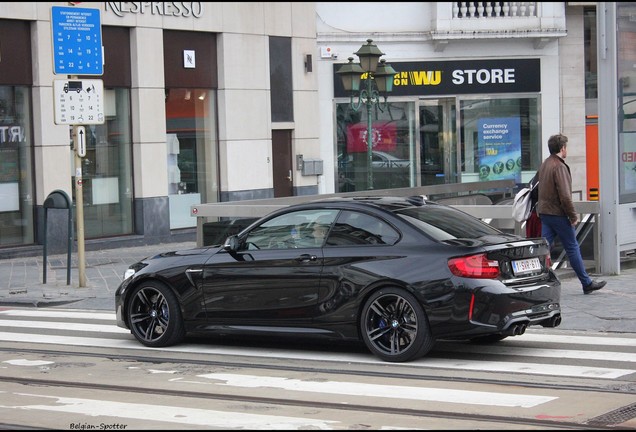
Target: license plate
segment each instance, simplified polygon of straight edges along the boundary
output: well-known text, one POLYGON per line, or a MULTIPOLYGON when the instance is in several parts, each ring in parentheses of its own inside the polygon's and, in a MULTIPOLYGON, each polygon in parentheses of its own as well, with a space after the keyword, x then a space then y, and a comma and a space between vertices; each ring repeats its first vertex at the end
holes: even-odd
POLYGON ((515 275, 520 275, 537 272, 541 270, 540 262, 538 258, 534 257, 534 258, 512 261, 513 271, 515 275))

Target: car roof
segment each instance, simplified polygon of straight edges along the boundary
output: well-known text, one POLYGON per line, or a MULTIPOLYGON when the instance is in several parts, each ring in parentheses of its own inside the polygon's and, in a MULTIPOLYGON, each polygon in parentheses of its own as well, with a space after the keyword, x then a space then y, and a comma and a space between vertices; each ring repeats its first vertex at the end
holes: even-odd
POLYGON ((369 196, 347 197, 331 197, 318 199, 305 203, 289 206, 295 208, 313 206, 317 204, 342 204, 351 207, 373 207, 382 208, 386 210, 393 211, 413 207, 420 207, 429 204, 438 204, 428 200, 425 196, 418 195, 405 197, 399 196, 369 196))

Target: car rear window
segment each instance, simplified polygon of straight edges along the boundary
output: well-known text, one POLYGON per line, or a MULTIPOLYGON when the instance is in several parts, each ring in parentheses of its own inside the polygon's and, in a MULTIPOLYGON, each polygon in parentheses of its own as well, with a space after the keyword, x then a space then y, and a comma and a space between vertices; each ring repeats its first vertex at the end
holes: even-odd
POLYGON ((442 205, 427 205, 420 207, 413 207, 405 209, 396 210, 395 213, 415 226, 431 237, 439 241, 462 238, 471 239, 478 239, 485 236, 492 235, 501 235, 501 231, 472 216, 451 207, 442 205))

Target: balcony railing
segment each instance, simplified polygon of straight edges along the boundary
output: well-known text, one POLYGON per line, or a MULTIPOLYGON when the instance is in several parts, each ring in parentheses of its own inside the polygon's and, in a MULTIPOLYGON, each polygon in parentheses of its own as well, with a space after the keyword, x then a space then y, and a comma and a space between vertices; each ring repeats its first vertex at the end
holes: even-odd
POLYGON ((537 17, 537 2, 453 2, 453 19, 484 18, 499 18, 522 17, 537 17))
POLYGON ((565 11, 563 2, 437 2, 437 18, 434 22, 431 34, 431 38, 435 44, 436 51, 443 51, 450 41, 477 39, 514 39, 524 38, 533 40, 535 49, 541 49, 549 42, 567 35, 565 17, 565 11))

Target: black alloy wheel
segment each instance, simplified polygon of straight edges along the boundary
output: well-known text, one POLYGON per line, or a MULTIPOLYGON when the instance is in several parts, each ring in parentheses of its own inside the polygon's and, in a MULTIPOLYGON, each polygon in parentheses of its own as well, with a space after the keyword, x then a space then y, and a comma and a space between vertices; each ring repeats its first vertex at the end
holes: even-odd
POLYGON ((163 347, 173 345, 181 341, 186 335, 179 304, 173 292, 165 285, 155 281, 146 281, 134 289, 129 298, 127 310, 129 326, 134 337, 145 346, 152 347, 163 347))
POLYGON ((386 288, 376 292, 365 303, 360 320, 362 338, 370 351, 383 360, 391 362, 404 362, 416 359, 428 353, 434 344, 426 315, 414 296, 402 289, 396 288, 386 288))

